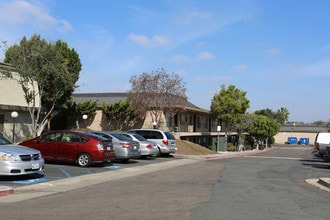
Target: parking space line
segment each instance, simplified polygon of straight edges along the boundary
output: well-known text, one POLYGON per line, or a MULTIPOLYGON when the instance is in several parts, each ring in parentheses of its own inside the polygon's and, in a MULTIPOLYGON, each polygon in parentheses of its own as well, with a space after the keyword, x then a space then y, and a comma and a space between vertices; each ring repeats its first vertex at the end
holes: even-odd
POLYGON ((127 168, 125 166, 113 165, 109 166, 106 166, 102 168, 115 169, 120 169, 127 168))
POLYGON ((60 171, 68 178, 72 178, 72 176, 63 168, 59 168, 60 171))

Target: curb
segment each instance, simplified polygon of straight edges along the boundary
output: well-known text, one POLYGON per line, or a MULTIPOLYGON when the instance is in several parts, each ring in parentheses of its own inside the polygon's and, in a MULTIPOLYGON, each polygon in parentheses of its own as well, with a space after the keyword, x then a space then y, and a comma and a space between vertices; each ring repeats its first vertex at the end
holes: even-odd
POLYGON ((330 188, 330 178, 319 178, 319 180, 317 182, 322 185, 328 188, 330 188))
POLYGON ((0 186, 0 196, 6 196, 14 193, 14 189, 10 187, 4 186, 0 186))

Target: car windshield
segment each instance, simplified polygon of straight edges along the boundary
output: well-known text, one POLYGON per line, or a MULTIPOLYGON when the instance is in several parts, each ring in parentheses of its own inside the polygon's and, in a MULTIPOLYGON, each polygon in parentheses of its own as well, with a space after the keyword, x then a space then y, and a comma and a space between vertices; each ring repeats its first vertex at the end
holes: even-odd
POLYGON ((110 134, 111 135, 118 139, 118 140, 123 141, 129 141, 131 140, 126 137, 118 133, 112 132, 108 134, 110 134))
POLYGON ((11 144, 11 142, 5 138, 1 136, 0 137, 0 145, 4 145, 11 144))
POLYGON ((140 135, 136 134, 132 134, 137 140, 142 141, 147 141, 147 139, 146 139, 140 135))

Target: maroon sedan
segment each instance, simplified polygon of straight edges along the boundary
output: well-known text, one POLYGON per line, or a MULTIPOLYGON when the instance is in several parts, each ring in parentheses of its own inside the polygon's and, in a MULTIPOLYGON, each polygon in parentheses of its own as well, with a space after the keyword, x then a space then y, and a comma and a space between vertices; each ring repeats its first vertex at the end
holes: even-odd
POLYGON ((115 160, 115 152, 113 146, 112 140, 107 139, 90 133, 81 131, 63 130, 58 130, 45 133, 39 137, 24 141, 19 143, 19 145, 25 146, 39 150, 46 161, 52 161, 73 162, 82 167, 89 167, 92 163, 96 163, 109 162, 115 160))

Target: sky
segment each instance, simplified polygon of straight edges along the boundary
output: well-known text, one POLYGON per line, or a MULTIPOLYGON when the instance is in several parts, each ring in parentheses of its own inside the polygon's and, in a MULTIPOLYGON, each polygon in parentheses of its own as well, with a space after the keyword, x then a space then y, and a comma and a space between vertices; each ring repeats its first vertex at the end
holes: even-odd
MULTIPOLYGON (((61 40, 67 42, 69 48, 73 48, 79 55, 83 66, 75 93, 126 92, 130 89, 130 77, 162 68, 169 74, 174 73, 181 76, 187 90, 186 94, 190 102, 201 108, 210 109, 212 98, 219 93, 222 85, 233 85, 246 93, 246 97, 250 100, 249 113, 266 108, 276 111, 283 107, 289 111, 289 121, 309 123, 321 120, 327 122, 330 118, 330 30, 329 26, 330 16, 330 1, 326 0, 92 0, 0 0, 0 40, 10 46, 19 43, 24 36, 29 38, 35 34, 50 42, 61 40)), ((4 57, 3 42, 0 53, 0 62, 4 57)))

